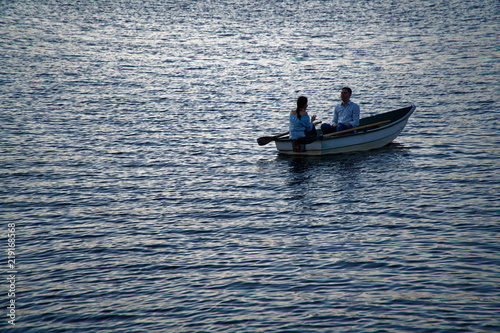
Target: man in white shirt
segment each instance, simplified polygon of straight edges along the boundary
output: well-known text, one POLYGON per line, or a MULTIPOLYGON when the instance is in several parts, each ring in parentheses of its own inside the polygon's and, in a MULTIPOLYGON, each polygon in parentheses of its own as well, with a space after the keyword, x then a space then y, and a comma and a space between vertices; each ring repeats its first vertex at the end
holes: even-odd
POLYGON ((359 105, 349 100, 352 94, 352 90, 348 87, 344 87, 341 91, 341 95, 340 95, 342 102, 335 107, 334 114, 333 124, 329 124, 325 123, 320 126, 324 134, 340 131, 356 127, 359 125, 360 111, 359 105))

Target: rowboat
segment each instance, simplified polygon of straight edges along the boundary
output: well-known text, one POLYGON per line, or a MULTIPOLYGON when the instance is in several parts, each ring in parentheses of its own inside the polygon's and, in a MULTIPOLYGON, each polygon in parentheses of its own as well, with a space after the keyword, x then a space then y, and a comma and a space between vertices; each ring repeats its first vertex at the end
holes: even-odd
POLYGON ((280 135, 272 137, 272 141, 275 141, 276 147, 280 153, 288 155, 324 155, 363 151, 380 148, 392 142, 402 131, 407 123, 409 118, 416 108, 414 104, 403 108, 367 117, 360 119, 359 126, 353 129, 322 135, 321 130, 318 130, 319 138, 310 142, 304 142, 300 140, 293 140, 280 135))

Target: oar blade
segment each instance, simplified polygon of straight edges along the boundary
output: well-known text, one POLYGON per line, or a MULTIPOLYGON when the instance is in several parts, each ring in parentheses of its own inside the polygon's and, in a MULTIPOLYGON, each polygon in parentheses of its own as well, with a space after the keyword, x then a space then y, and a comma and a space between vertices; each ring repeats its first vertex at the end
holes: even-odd
POLYGON ((276 138, 271 136, 267 136, 265 137, 261 137, 257 139, 257 143, 261 146, 265 145, 269 143, 275 139, 276 138))

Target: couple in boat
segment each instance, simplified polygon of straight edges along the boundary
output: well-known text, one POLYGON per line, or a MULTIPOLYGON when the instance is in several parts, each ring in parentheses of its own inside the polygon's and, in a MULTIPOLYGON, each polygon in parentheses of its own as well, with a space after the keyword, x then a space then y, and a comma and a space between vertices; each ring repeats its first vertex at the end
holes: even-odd
MULTIPOLYGON (((353 91, 348 87, 342 88, 340 97, 342 102, 335 107, 334 113, 333 124, 328 124, 326 123, 321 125, 322 134, 334 133, 359 126, 360 110, 358 105, 350 100, 353 91)), ((315 141, 318 137, 314 123, 316 116, 309 117, 307 112, 308 102, 307 97, 301 95, 297 100, 297 109, 290 112, 290 123, 289 127, 290 135, 290 139, 298 140, 299 142, 304 143, 315 141)))

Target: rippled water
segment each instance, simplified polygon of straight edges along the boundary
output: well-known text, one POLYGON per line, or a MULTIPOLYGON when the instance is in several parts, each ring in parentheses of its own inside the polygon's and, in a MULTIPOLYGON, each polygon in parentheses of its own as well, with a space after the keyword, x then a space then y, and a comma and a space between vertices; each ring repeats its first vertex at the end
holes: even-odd
POLYGON ((242 1, 23 1, 0 1, 0 178, 1 216, 5 235, 8 223, 16 223, 16 326, 7 323, 7 284, 4 276, 2 330, 29 332, 500 332, 499 162, 500 50, 498 1, 242 1), (287 131, 288 112, 299 95, 309 96, 309 112, 329 122, 342 85, 352 86, 363 117, 416 103, 417 109, 402 134, 390 146, 370 152, 315 158, 290 158, 278 155, 273 145, 257 146, 255 138, 287 131))

